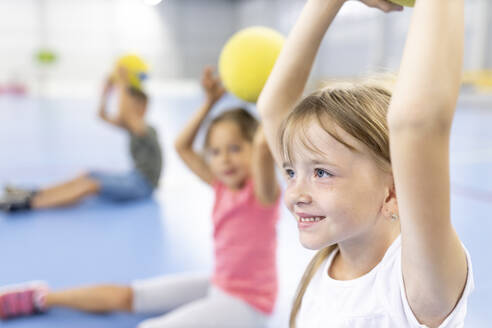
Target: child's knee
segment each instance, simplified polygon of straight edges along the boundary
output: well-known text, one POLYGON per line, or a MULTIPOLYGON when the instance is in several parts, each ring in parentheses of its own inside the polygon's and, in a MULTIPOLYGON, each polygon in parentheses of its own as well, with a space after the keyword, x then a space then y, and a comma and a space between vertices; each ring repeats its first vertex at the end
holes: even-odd
POLYGON ((132 312, 133 302, 133 291, 131 287, 115 285, 98 285, 100 286, 95 286, 88 292, 94 294, 94 303, 100 304, 97 306, 103 313, 108 312, 118 311, 125 312, 132 312))
POLYGON ((81 194, 85 195, 89 195, 94 194, 99 192, 101 187, 99 181, 89 176, 81 176, 78 185, 81 194))
POLYGON ((115 307, 121 311, 130 312, 134 311, 133 310, 133 290, 129 287, 123 287, 125 288, 120 288, 118 291, 119 294, 117 300, 117 304, 115 304, 115 307))

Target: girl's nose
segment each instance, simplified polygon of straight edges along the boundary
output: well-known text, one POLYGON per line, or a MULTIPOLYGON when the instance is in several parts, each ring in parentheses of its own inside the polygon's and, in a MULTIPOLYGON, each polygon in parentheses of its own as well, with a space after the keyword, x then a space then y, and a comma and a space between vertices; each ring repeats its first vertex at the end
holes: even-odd
POLYGON ((222 158, 220 158, 222 162, 228 162, 230 157, 229 153, 227 151, 223 151, 225 152, 222 152, 221 157, 222 158))
POLYGON ((295 184, 286 189, 286 199, 288 199, 288 203, 292 205, 297 205, 297 206, 305 204, 310 204, 312 201, 312 197, 307 185, 301 181, 299 179, 295 184))
POLYGON ((297 197, 296 205, 309 204, 312 202, 312 199, 310 194, 306 193, 300 193, 297 197))

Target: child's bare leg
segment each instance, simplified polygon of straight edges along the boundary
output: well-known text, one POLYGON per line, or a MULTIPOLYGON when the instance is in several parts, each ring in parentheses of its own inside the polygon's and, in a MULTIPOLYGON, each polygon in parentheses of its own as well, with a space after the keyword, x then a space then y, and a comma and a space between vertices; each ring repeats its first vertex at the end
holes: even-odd
POLYGON ((45 308, 60 307, 65 307, 87 312, 102 313, 115 311, 132 312, 133 292, 131 288, 126 286, 110 285, 99 285, 97 286, 85 287, 56 292, 51 292, 46 295, 45 304, 45 308))
POLYGON ((31 207, 35 209, 58 207, 72 205, 86 197, 95 194, 99 192, 100 188, 99 182, 87 175, 83 175, 66 183, 65 183, 52 187, 40 190, 31 200, 31 207))

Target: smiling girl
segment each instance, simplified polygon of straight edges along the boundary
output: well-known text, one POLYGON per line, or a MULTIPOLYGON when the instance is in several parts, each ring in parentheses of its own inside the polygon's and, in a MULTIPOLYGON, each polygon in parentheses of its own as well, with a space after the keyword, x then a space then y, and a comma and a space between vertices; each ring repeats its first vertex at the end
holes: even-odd
MULTIPOLYGON (((300 100, 320 44, 328 28, 346 0, 308 0, 258 101, 266 136, 276 162, 283 168, 287 181, 285 202, 297 221, 301 243, 307 248, 320 250, 307 268, 300 284, 291 314, 290 327, 311 327, 463 327, 466 313, 467 299, 473 287, 471 262, 451 223, 450 212, 449 161, 449 139, 460 83, 463 49, 463 0, 417 0, 394 94, 385 88, 368 83, 352 84, 323 88, 300 100)), ((383 0, 362 0, 365 4, 389 12, 403 8, 383 0)))

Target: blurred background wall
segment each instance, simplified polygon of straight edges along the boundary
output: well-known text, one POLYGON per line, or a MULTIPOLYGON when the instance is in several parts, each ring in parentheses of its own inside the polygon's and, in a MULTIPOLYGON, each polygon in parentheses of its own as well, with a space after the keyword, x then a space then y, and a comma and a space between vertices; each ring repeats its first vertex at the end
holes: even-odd
MULTIPOLYGON (((244 27, 254 25, 267 25, 287 34, 300 11, 305 0, 164 0, 156 5, 151 5, 155 0, 0 0, 0 85, 16 83, 27 85, 31 93, 47 93, 56 94, 65 92, 90 94, 108 71, 116 57, 122 53, 131 51, 139 53, 152 65, 152 82, 197 79, 204 65, 216 63, 222 46, 234 32, 244 27), (56 55, 56 62, 42 65, 36 57, 39 52, 46 50, 56 55)), ((404 37, 409 25, 411 10, 400 13, 385 15, 375 10, 368 10, 356 1, 349 1, 326 38, 314 72, 314 78, 335 77, 352 77, 364 73, 382 70, 395 71, 399 64, 404 42, 404 37)), ((492 5, 489 0, 466 0, 466 45, 465 68, 469 71, 492 69, 492 5)))

